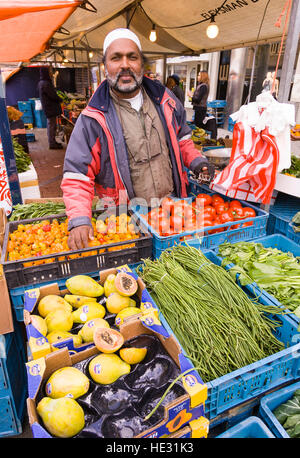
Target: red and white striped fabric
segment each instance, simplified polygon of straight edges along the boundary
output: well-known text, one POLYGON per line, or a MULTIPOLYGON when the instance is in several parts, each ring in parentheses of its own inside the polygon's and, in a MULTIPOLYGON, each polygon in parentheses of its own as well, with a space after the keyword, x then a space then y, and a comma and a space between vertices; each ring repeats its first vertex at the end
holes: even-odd
MULTIPOLYGON (((248 192, 254 196, 256 202, 260 202, 268 205, 271 201, 275 184, 279 161, 279 151, 275 137, 270 134, 268 127, 258 132, 252 127, 242 122, 237 122, 234 127, 233 134, 233 143, 230 161, 228 166, 214 178, 211 188, 217 187, 220 193, 221 188, 225 194, 228 191, 242 190, 243 185, 248 185, 248 192)), ((244 197, 245 200, 251 200, 244 197)), ((247 188, 243 190, 247 191, 247 188)))
POLYGON ((9 216, 12 210, 12 201, 8 178, 5 162, 3 149, 2 144, 0 138, 0 207, 3 208, 7 216, 9 216))
MULTIPOLYGON (((261 204, 261 199, 257 200, 254 195, 251 185, 247 182, 240 185, 235 189, 225 190, 220 186, 212 182, 209 187, 212 190, 220 194, 222 194, 233 199, 243 200, 246 201, 261 204)), ((273 193, 271 198, 270 205, 274 205, 276 198, 278 194, 278 191, 274 189, 273 193)), ((217 176, 220 172, 217 172, 216 175, 217 176)))

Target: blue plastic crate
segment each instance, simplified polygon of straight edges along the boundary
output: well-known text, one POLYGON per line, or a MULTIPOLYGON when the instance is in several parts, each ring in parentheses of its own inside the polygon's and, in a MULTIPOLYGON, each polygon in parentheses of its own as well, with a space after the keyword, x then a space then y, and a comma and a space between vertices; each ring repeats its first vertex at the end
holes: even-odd
POLYGON ((33 115, 32 106, 32 105, 31 101, 18 101, 18 109, 22 112, 27 115, 33 115))
POLYGON ((259 413, 260 416, 267 425, 274 435, 278 438, 288 438, 290 437, 286 431, 276 418, 273 412, 278 406, 292 398, 295 391, 300 388, 300 382, 298 382, 293 384, 286 387, 280 389, 274 392, 263 397, 260 402, 259 413))
MULTIPOLYGON (((300 246, 290 239, 286 237, 281 234, 274 234, 259 238, 249 241, 255 243, 260 243, 266 248, 276 248, 284 252, 288 252, 292 253, 295 257, 300 256, 300 246)), ((275 297, 259 287, 254 281, 253 283, 245 286, 247 291, 256 291, 256 293, 277 306, 284 307, 275 297)), ((290 316, 295 322, 298 327, 300 323, 300 319, 295 314, 291 313, 290 316)), ((216 251, 217 254, 218 247, 216 251)))
POLYGON ((298 232, 296 233, 293 228, 293 224, 291 221, 288 226, 287 234, 286 234, 288 238, 289 238, 299 245, 300 247, 300 232, 298 232))
POLYGON ((26 131, 26 138, 27 142, 33 142, 37 139, 35 139, 35 135, 32 133, 27 133, 26 131))
POLYGON ((203 146, 202 151, 203 149, 203 152, 210 150, 219 149, 223 149, 226 147, 222 146, 203 146))
POLYGON ((34 120, 33 115, 27 114, 23 114, 21 118, 24 124, 32 124, 33 126, 34 120))
POLYGON ((300 235, 295 233, 290 225, 290 223, 294 215, 298 212, 300 212, 300 198, 284 194, 285 193, 279 193, 273 206, 271 206, 269 212, 270 214, 267 226, 267 235, 277 233, 285 235, 290 238, 294 241, 300 244, 300 235))
POLYGON ((26 361, 25 348, 23 339, 21 335, 21 329, 19 323, 14 323, 14 332, 4 335, 0 335, 0 424, 0 437, 20 434, 22 431, 22 423, 25 411, 27 394, 27 378, 25 365, 26 361))
POLYGON ((233 132, 234 126, 236 122, 237 121, 233 121, 232 118, 229 117, 228 122, 228 130, 231 132, 233 132))
POLYGON ((34 110, 34 116, 35 126, 38 128, 46 128, 47 126, 47 119, 43 110, 34 110))
POLYGON ((250 416, 250 417, 232 427, 223 433, 217 436, 217 438, 276 438, 260 418, 254 416, 250 416))
MULTIPOLYGON (((285 349, 247 366, 241 368, 223 376, 207 382, 208 394, 205 404, 205 410, 207 418, 216 425, 224 419, 224 412, 252 400, 257 401, 258 397, 262 395, 268 391, 286 383, 292 382, 296 380, 300 377, 300 338, 295 321, 287 315, 268 315, 269 318, 275 320, 281 324, 274 332, 275 336, 284 344, 285 349)), ((203 252, 208 259, 217 265, 221 265, 221 260, 212 250, 203 252)), ((174 334, 164 316, 159 311, 159 319, 168 332, 174 334)), ((257 292, 248 290, 243 287, 244 292, 251 298, 257 298, 257 292)), ((260 295, 259 300, 262 304, 269 305, 273 304, 266 298, 260 295)))
MULTIPOLYGON (((231 242, 236 241, 249 240, 266 235, 266 228, 268 216, 267 212, 247 202, 241 201, 242 205, 255 209, 257 216, 243 220, 241 223, 233 222, 226 223, 208 228, 195 230, 184 232, 170 236, 161 236, 144 220, 142 216, 148 213, 148 207, 137 206, 132 209, 137 218, 142 220, 153 237, 153 242, 152 249, 154 258, 158 258, 164 250, 177 244, 183 243, 187 243, 191 246, 205 250, 214 249, 220 244, 226 241, 231 242), (222 227, 226 228, 223 232, 211 234, 207 232, 222 227), (253 222, 252 226, 242 227, 245 222, 253 222), (237 225, 238 223, 239 227, 235 229, 230 229, 230 227, 237 225)), ((193 180, 190 180, 191 184, 191 189, 190 198, 194 199, 196 195, 202 192, 209 194, 215 194, 210 190, 198 185, 193 184, 193 180)), ((233 199, 223 196, 225 200, 233 200, 233 199)))
POLYGON ((226 100, 215 100, 207 102, 207 107, 214 108, 224 108, 228 105, 227 104, 226 100))

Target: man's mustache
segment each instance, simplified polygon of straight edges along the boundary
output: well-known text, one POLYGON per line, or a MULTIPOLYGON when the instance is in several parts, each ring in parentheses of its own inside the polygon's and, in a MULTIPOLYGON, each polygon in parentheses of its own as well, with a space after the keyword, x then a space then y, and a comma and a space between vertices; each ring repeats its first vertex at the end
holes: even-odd
POLYGON ((117 81, 118 81, 120 77, 125 76, 130 76, 134 78, 136 82, 137 80, 136 76, 133 72, 129 70, 125 71, 120 71, 117 75, 117 81))

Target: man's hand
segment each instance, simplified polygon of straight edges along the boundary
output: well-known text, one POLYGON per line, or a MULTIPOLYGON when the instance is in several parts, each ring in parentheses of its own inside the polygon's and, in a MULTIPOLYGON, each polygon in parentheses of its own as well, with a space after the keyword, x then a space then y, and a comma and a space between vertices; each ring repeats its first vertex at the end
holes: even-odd
POLYGON ((88 246, 89 240, 93 240, 94 238, 94 233, 93 228, 89 225, 83 225, 74 228, 71 230, 68 239, 68 245, 71 250, 77 250, 85 248, 89 247, 88 246))
POLYGON ((195 174, 197 178, 200 182, 204 181, 205 182, 210 182, 214 177, 215 169, 213 165, 207 161, 203 161, 203 163, 198 165, 194 171, 195 174))

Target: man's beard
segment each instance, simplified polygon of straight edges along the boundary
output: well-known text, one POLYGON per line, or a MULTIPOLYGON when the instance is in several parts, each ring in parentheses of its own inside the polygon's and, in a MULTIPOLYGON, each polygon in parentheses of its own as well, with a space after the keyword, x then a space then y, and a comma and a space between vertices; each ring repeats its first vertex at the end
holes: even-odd
POLYGON ((105 75, 109 84, 109 86, 119 92, 123 93, 127 93, 129 94, 135 91, 139 88, 141 87, 143 78, 143 71, 142 69, 140 74, 135 73, 130 70, 124 71, 120 71, 115 77, 111 77, 108 73, 106 69, 105 70, 105 75), (133 83, 122 86, 119 83, 119 81, 120 77, 124 76, 128 76, 128 75, 133 77, 134 81, 133 83))

